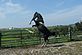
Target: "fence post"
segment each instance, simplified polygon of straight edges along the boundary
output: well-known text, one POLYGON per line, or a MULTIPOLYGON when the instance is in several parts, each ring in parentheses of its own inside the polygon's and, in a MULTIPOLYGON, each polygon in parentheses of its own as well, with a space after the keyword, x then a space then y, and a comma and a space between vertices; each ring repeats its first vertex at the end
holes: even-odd
POLYGON ((0 31, 0 49, 1 47, 1 41, 2 33, 0 31))
POLYGON ((22 45, 22 30, 20 30, 20 33, 21 37, 20 35, 21 39, 21 47, 22 45))
POLYGON ((72 27, 70 25, 69 30, 69 36, 71 42, 72 40, 72 27))

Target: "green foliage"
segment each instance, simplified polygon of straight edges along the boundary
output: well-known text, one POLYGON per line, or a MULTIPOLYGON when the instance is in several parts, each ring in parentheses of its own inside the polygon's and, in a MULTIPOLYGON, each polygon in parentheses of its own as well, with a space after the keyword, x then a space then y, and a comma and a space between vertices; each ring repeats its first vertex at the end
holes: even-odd
MULTIPOLYGON (((38 32, 37 28, 33 27, 35 28, 20 28, 10 29, 12 30, 7 29, 1 30, 2 35, 1 40, 1 46, 7 46, 5 47, 12 46, 18 46, 29 45, 33 45, 40 44, 40 39, 42 35, 38 32), (34 32, 35 33, 30 33, 25 29, 28 29, 34 32)), ((69 35, 68 37, 69 31, 69 26, 67 25, 59 25, 55 26, 51 26, 47 27, 50 31, 55 31, 57 35, 57 37, 59 37, 61 38, 56 38, 54 35, 53 37, 55 38, 50 39, 49 38, 49 43, 53 43, 54 45, 54 43, 65 42, 69 41, 69 35)), ((72 29, 71 27, 72 35, 75 33, 76 33, 75 37, 77 34, 80 34, 81 36, 82 32, 78 31, 79 30, 79 28, 78 29, 77 31, 77 27, 79 27, 79 24, 78 22, 76 25, 77 26, 72 27, 72 26, 71 24, 72 29)), ((82 23, 81 22, 81 24, 82 24, 82 23)), ((73 37, 74 37, 74 36, 73 35, 73 37)))
POLYGON ((78 22, 74 24, 76 25, 78 31, 82 31, 82 22, 78 22))

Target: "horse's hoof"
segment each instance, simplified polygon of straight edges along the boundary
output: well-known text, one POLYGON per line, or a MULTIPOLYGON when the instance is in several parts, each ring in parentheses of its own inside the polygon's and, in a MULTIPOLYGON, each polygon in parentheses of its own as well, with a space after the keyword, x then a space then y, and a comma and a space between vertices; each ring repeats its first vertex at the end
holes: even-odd
POLYGON ((47 45, 43 45, 40 47, 44 48, 42 47, 47 47, 47 45))

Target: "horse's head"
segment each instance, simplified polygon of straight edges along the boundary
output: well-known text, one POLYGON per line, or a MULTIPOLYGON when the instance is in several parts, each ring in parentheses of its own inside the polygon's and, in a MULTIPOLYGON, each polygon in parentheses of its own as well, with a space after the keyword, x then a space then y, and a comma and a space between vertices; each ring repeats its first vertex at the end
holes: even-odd
POLYGON ((38 12, 35 12, 34 15, 33 19, 37 18, 38 16, 38 12))
POLYGON ((38 14, 38 12, 35 12, 35 14, 38 14))

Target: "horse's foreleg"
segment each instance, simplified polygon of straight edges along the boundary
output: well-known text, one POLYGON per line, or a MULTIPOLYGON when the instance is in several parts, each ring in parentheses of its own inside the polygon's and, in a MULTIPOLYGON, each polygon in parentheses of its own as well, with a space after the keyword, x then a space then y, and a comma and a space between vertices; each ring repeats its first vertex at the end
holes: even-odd
POLYGON ((36 27, 36 25, 32 25, 32 27, 36 27))
POLYGON ((44 42, 41 47, 45 47, 46 43, 44 42))
POLYGON ((44 38, 44 43, 43 41, 42 47, 46 47, 49 40, 47 39, 49 38, 44 38))

